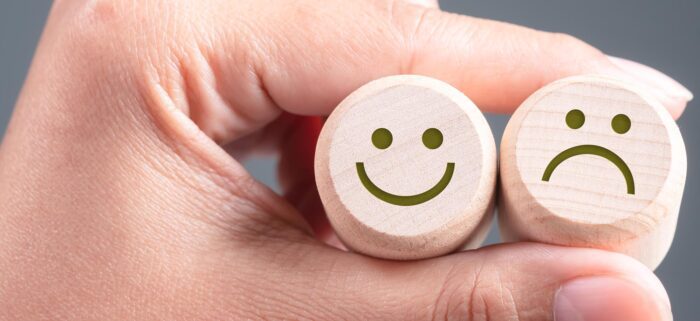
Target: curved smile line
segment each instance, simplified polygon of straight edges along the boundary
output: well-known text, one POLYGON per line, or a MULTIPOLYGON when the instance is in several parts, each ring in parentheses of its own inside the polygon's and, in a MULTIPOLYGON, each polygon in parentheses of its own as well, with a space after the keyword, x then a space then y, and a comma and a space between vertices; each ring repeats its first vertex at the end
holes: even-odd
POLYGON ((635 194, 635 186, 633 176, 627 164, 615 153, 603 147, 595 145, 580 145, 568 149, 560 153, 552 159, 546 168, 541 181, 549 181, 552 174, 559 165, 566 160, 572 157, 580 155, 594 155, 602 157, 608 160, 618 167, 618 168, 625 178, 628 194, 635 194))
POLYGON ((447 163, 446 169, 440 181, 434 186, 428 190, 419 194, 404 196, 392 194, 385 191, 375 185, 367 175, 363 162, 357 162, 356 167, 358 175, 363 186, 373 195, 381 200, 394 205, 403 206, 411 206, 420 204, 429 201, 441 193, 447 186, 450 182, 454 172, 455 163, 447 163))

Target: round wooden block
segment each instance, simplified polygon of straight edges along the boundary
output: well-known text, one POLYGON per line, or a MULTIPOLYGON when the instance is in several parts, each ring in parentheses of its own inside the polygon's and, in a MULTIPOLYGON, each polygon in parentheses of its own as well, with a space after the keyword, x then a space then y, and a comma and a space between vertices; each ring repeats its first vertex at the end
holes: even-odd
POLYGON ((316 150, 315 171, 318 189, 328 216, 339 238, 352 250, 373 256, 391 259, 415 259, 431 257, 451 252, 463 246, 472 247, 482 243, 492 217, 497 168, 495 142, 485 118, 471 101, 458 90, 443 82, 422 76, 402 75, 383 78, 369 83, 348 96, 328 118, 320 135, 316 150))
POLYGON ((506 127, 501 146, 501 193, 499 211, 501 232, 506 240, 528 240, 569 246, 592 247, 621 252, 636 258, 653 269, 658 266, 669 249, 674 234, 686 176, 686 151, 677 125, 663 106, 645 93, 632 85, 600 76, 578 76, 557 81, 541 89, 526 100, 515 113, 506 127))

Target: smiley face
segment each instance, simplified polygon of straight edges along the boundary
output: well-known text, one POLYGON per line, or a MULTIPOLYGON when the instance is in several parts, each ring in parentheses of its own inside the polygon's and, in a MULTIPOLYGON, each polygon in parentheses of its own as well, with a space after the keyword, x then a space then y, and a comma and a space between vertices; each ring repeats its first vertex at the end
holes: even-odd
POLYGON ((653 267, 658 264, 670 245, 674 231, 686 174, 685 148, 677 126, 666 110, 643 90, 631 84, 602 76, 578 76, 557 81, 544 87, 528 98, 517 110, 506 127, 501 146, 501 193, 499 212, 501 219, 501 233, 507 241, 526 240, 572 246, 601 248, 626 253, 653 267))
POLYGON ((343 101, 328 118, 319 138, 316 153, 316 179, 320 195, 329 218, 337 234, 350 248, 363 253, 386 258, 403 259, 433 256, 451 251, 468 241, 480 242, 482 235, 469 240, 470 234, 483 226, 491 215, 486 215, 492 203, 496 171, 495 143, 484 117, 469 99, 453 87, 433 79, 417 76, 395 76, 381 79, 363 86, 343 101))
MULTIPOLYGON (((356 165, 358 176, 363 186, 373 195, 379 199, 390 204, 401 206, 412 206, 424 203, 439 195, 449 184, 454 173, 455 166, 455 162, 448 162, 445 167, 444 173, 441 178, 434 186, 427 190, 418 194, 403 196, 390 193, 385 191, 373 183, 366 172, 364 162, 357 162, 356 165)), ((422 138, 423 145, 429 149, 435 149, 439 148, 443 141, 443 136, 440 130, 433 128, 429 128, 423 133, 422 138)), ((375 147, 379 149, 385 149, 390 147, 393 139, 390 131, 385 128, 379 128, 374 131, 372 135, 372 142, 375 147)))

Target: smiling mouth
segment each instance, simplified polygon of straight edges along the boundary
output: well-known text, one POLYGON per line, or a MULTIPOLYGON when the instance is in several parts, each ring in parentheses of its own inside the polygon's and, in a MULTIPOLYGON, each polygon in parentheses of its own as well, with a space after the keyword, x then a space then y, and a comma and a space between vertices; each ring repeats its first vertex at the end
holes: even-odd
POLYGON ((633 176, 627 164, 615 153, 610 150, 600 146, 594 145, 579 145, 563 151, 553 158, 545 169, 542 179, 542 181, 549 181, 555 169, 564 161, 572 157, 580 155, 596 155, 604 158, 615 164, 624 177, 626 182, 628 194, 635 194, 635 185, 633 176))
POLYGON ((447 186, 450 182, 454 172, 455 163, 447 163, 445 171, 442 177, 436 185, 424 192, 418 194, 405 196, 389 193, 380 188, 371 181, 366 172, 363 162, 357 162, 356 167, 358 175, 363 186, 374 196, 381 200, 394 205, 403 206, 411 206, 420 204, 429 201, 441 193, 447 186))

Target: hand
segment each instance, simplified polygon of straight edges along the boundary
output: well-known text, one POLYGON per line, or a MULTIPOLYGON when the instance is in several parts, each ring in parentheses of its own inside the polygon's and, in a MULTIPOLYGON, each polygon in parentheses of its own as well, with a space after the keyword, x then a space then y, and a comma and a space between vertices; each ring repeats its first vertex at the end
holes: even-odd
POLYGON ((56 1, 0 152, 0 320, 220 320, 224 319, 477 320, 671 320, 668 296, 655 275, 633 259, 609 252, 534 244, 505 244, 417 262, 391 262, 348 253, 325 244, 335 242, 315 190, 312 172, 314 143, 322 122, 314 116, 327 115, 339 101, 357 87, 380 76, 405 73, 423 74, 447 81, 467 94, 486 112, 511 112, 525 97, 544 84, 567 75, 602 72, 635 81, 648 88, 677 118, 692 96, 682 86, 653 69, 605 55, 574 37, 441 12, 434 1, 348 0, 306 1, 214 0, 56 1), (281 153, 279 173, 285 196, 279 196, 252 178, 239 163, 244 157, 262 151, 281 153))

